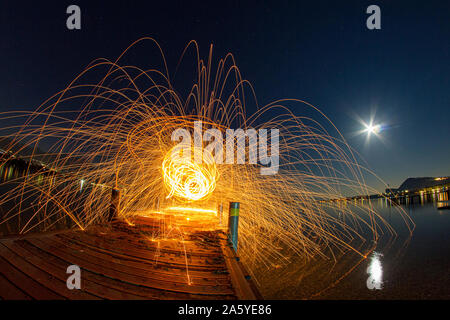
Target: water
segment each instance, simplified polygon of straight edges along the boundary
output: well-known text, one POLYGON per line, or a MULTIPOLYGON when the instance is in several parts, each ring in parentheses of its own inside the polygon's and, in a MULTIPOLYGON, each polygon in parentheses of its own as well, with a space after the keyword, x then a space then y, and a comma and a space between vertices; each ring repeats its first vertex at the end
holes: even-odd
MULTIPOLYGON (((410 239, 404 233, 395 239, 390 247, 382 243, 378 245, 375 253, 349 276, 323 296, 327 298, 361 298, 368 299, 372 298, 391 299, 450 299, 450 293, 450 210, 437 210, 435 202, 422 205, 418 204, 403 207, 409 214, 417 225, 410 239), (378 285, 370 291, 368 284, 370 274, 377 279, 378 285)), ((384 206, 380 201, 377 205, 377 210, 385 216, 391 216, 391 221, 394 227, 401 228, 399 220, 392 218, 392 208, 384 206)))
POLYGON ((411 237, 396 209, 380 199, 373 202, 375 208, 398 232, 398 237, 383 236, 377 245, 375 250, 366 260, 355 254, 347 254, 340 258, 337 263, 326 262, 318 260, 307 262, 304 266, 294 262, 289 266, 280 270, 281 276, 272 281, 265 279, 261 289, 266 298, 281 299, 450 299, 450 210, 438 210, 436 202, 424 204, 406 205, 400 206, 409 214, 417 225, 411 237), (288 278, 285 282, 281 278, 288 278))

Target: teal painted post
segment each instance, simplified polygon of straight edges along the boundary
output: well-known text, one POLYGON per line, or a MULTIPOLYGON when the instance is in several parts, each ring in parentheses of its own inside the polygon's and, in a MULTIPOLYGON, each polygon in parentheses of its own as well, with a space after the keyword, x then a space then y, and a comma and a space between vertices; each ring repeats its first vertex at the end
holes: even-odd
POLYGON ((236 252, 237 252, 238 244, 238 229, 239 215, 240 203, 238 202, 230 202, 229 212, 228 231, 228 237, 235 251, 236 252))

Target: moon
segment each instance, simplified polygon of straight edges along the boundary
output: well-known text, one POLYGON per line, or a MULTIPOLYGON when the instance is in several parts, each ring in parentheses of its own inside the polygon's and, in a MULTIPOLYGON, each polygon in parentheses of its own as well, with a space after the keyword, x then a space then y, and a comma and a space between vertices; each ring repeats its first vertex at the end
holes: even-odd
POLYGON ((364 132, 368 132, 367 133, 369 137, 371 134, 377 134, 379 133, 381 128, 380 125, 376 125, 370 124, 369 125, 365 125, 366 128, 365 128, 364 132))

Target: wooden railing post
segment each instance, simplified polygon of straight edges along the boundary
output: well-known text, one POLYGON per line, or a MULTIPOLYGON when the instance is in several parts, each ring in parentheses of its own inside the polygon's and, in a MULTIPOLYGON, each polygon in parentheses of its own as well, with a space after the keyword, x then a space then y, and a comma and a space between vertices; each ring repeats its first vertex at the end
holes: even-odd
POLYGON ((110 207, 108 219, 108 221, 111 221, 117 218, 120 208, 120 190, 113 188, 112 190, 110 207))

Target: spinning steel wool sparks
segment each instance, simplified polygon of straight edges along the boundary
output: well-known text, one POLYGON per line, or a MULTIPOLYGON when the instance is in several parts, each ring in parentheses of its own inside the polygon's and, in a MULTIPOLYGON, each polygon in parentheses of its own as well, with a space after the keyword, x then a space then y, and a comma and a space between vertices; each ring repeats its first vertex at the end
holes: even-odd
MULTIPOLYGON (((2 141, 8 141, 0 162, 2 170, 16 162, 20 172, 2 181, 2 188, 9 188, 0 195, 0 204, 3 209, 1 225, 13 226, 19 233, 50 229, 64 221, 83 229, 94 223, 106 222, 112 188, 120 190, 120 219, 157 210, 163 216, 165 207, 194 207, 199 209, 195 214, 212 220, 217 205, 236 201, 240 203, 239 254, 252 273, 258 268, 271 272, 294 256, 307 260, 316 257, 334 260, 335 252, 353 251, 365 258, 373 249, 381 233, 395 234, 395 230, 370 206, 347 200, 346 195, 366 195, 375 191, 364 184, 365 169, 360 166, 355 153, 332 123, 316 107, 297 99, 278 100, 263 107, 259 106, 251 84, 243 79, 232 54, 228 54, 213 68, 212 47, 207 61, 201 60, 196 42, 190 42, 183 53, 181 61, 192 48, 196 64, 191 78, 195 80, 184 95, 175 88, 159 45, 153 39, 145 38, 135 42, 114 61, 99 59, 94 61, 63 90, 51 97, 33 112, 9 112, 0 115, 3 121, 11 119, 11 126, 1 130, 2 141), (228 129, 276 129, 279 134, 279 169, 275 175, 261 175, 260 170, 264 163, 216 163, 214 149, 206 152, 204 145, 190 147, 191 155, 203 154, 203 162, 197 163, 188 157, 180 156, 171 138, 173 131, 182 128, 194 133, 196 121, 202 121, 205 128, 216 128, 223 133, 228 129), (160 53, 161 59, 149 59, 161 62, 144 69, 121 62, 129 51, 148 42, 160 53), (353 246, 354 240, 372 239, 374 245, 362 251, 353 246), (302 108, 317 115, 317 119, 294 115, 301 113, 302 108), (359 207, 359 213, 355 214, 352 207, 359 207), (12 124, 20 120, 20 125, 12 124)), ((409 229, 413 229, 413 223, 403 210, 396 209, 409 229)), ((186 237, 183 228, 174 226, 170 236, 186 237)), ((249 158, 249 145, 237 152, 236 157, 249 158)))
POLYGON ((213 156, 208 153, 203 153, 203 150, 199 148, 192 148, 193 153, 201 153, 203 156, 203 163, 198 164, 194 162, 190 155, 180 155, 180 149, 176 146, 167 153, 162 164, 162 169, 164 177, 164 183, 169 192, 167 198, 175 197, 182 200, 191 201, 203 200, 209 196, 214 190, 216 186, 216 181, 218 174, 213 156))

